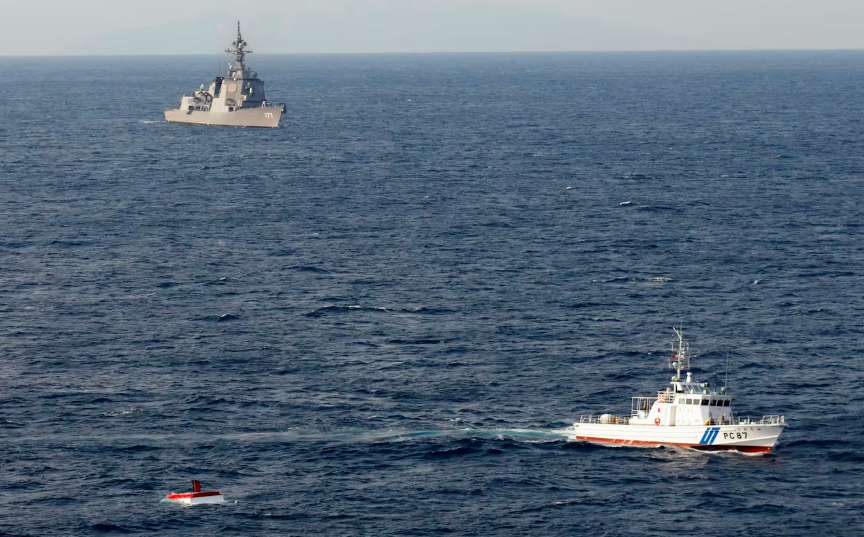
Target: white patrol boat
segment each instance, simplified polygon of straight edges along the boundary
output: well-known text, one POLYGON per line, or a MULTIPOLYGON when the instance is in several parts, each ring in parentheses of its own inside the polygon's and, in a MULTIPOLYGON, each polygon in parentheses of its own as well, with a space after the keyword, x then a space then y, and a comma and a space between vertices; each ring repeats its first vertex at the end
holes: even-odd
POLYGON ((616 416, 608 414, 597 416, 581 416, 579 421, 572 426, 555 432, 567 436, 570 440, 629 445, 672 445, 708 451, 731 450, 748 453, 770 453, 786 425, 784 416, 769 415, 753 420, 748 417, 738 417, 733 414, 732 398, 727 394, 725 386, 718 390, 707 382, 700 383, 694 380, 690 368, 689 344, 685 343, 681 331, 674 329, 678 341, 673 343, 669 366, 676 368, 676 374, 671 380, 671 386, 659 392, 656 397, 632 397, 630 416, 616 416), (686 373, 686 378, 682 378, 682 372, 686 373))

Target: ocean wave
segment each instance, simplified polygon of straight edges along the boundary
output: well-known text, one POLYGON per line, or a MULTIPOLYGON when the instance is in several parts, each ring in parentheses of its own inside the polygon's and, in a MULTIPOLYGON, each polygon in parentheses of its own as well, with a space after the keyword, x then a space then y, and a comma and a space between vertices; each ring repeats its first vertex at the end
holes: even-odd
POLYGON ((640 276, 620 276, 603 280, 593 280, 592 283, 627 283, 650 282, 657 282, 664 283, 674 281, 671 277, 661 276, 650 276, 646 277, 640 276))
POLYGON ((445 340, 435 339, 415 339, 411 340, 399 339, 386 340, 388 344, 401 345, 433 345, 443 343, 445 342, 445 340))
POLYGON ((358 305, 341 306, 335 305, 324 306, 306 314, 307 317, 321 317, 335 313, 356 312, 387 313, 390 311, 382 307, 365 307, 358 305))
POLYGON ((328 270, 317 267, 311 266, 292 266, 287 269, 302 272, 312 273, 319 274, 330 274, 332 273, 328 270))

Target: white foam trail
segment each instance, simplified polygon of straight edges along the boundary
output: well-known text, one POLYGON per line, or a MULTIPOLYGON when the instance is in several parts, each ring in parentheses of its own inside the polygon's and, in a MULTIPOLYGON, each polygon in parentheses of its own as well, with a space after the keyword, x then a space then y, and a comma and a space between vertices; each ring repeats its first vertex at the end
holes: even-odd
POLYGON ((243 441, 252 443, 265 441, 355 443, 360 442, 376 443, 385 442, 399 442, 430 437, 438 437, 455 439, 464 438, 480 438, 494 440, 515 440, 525 442, 540 442, 559 441, 567 437, 560 432, 549 429, 480 429, 464 428, 460 429, 426 430, 407 430, 393 429, 376 431, 355 429, 334 431, 304 431, 297 429, 282 431, 208 435, 194 434, 112 435, 107 436, 93 435, 78 436, 64 435, 24 436, 8 440, 13 443, 18 442, 48 441, 61 443, 92 442, 115 442, 126 445, 143 444, 177 444, 211 442, 218 440, 226 440, 243 441))

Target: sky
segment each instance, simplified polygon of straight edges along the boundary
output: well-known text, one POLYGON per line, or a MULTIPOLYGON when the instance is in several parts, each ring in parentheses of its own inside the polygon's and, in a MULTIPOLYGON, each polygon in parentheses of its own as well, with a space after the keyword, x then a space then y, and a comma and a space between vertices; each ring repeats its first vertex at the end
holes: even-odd
POLYGON ((244 37, 256 53, 482 52, 813 49, 864 49, 864 0, 214 0, 198 1, 154 0, 2 0, 0 31, 5 40, 0 55, 93 55, 216 54, 233 39, 237 19, 242 21, 244 37))

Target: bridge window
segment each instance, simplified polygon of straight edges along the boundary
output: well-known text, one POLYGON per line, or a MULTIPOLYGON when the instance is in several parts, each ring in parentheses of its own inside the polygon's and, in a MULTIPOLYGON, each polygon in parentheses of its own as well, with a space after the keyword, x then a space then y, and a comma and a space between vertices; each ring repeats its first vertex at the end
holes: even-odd
POLYGON ((685 405, 689 405, 692 404, 692 400, 690 398, 686 398, 684 402, 685 405))
POLYGON ((701 400, 701 405, 703 406, 707 406, 709 404, 709 400, 706 398, 701 400))
POLYGON ((729 407, 731 403, 731 400, 728 399, 723 402, 723 406, 729 407))

